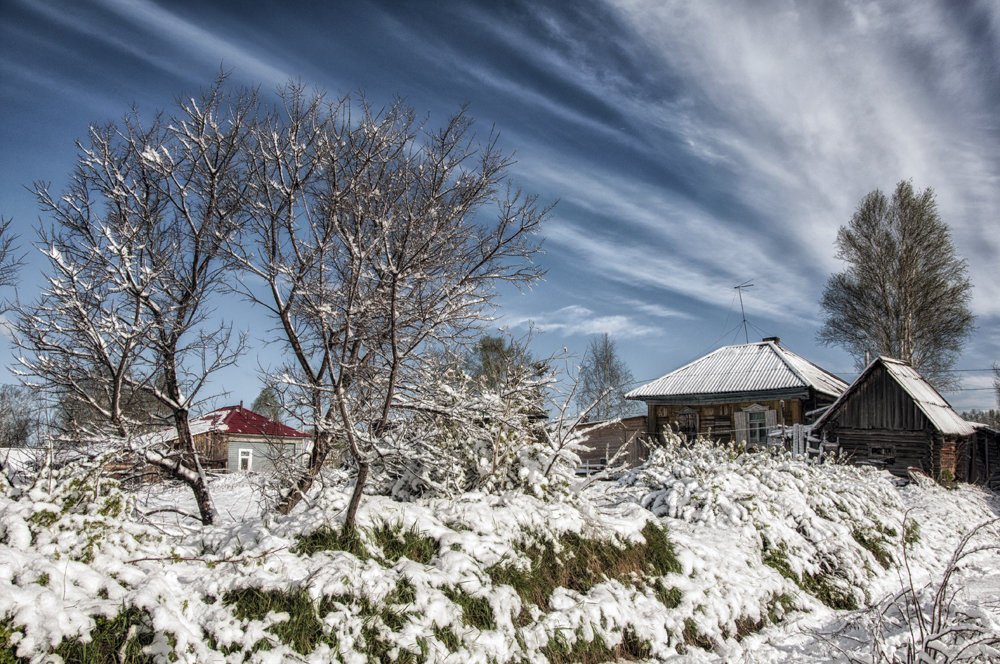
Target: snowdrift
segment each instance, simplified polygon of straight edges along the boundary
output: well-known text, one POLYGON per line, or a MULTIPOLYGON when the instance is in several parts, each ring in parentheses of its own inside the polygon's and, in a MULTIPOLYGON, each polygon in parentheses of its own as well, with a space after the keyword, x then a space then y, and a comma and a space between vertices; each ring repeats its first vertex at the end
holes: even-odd
MULTIPOLYGON (((339 518, 349 498, 348 487, 326 489, 295 514, 281 518, 241 513, 241 520, 210 528, 182 528, 142 517, 134 496, 99 478, 99 468, 43 473, 30 488, 8 488, 0 498, 0 647, 9 661, 354 662, 596 662, 620 659, 707 661, 825 661, 838 649, 860 649, 864 643, 824 636, 826 647, 816 647, 818 625, 852 629, 851 638, 866 634, 855 617, 899 586, 901 564, 909 563, 920 584, 940 573, 963 530, 997 515, 995 496, 967 486, 952 492, 936 486, 897 488, 878 471, 833 464, 814 466, 790 457, 698 443, 655 450, 648 463, 615 482, 600 482, 577 495, 547 501, 517 493, 399 502, 380 496, 365 497, 357 535, 344 533, 339 518)), ((996 556, 986 551, 969 563, 980 580, 1000 578, 996 556)), ((247 485, 230 476, 215 483, 217 502, 233 491, 245 503, 247 485)), ((985 610, 979 623, 1000 628, 996 611, 985 610)))

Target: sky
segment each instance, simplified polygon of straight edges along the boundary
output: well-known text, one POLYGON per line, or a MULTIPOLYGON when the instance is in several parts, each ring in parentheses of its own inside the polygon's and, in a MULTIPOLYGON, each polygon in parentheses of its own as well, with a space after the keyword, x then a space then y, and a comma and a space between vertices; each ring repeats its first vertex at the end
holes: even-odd
MULTIPOLYGON (((778 335, 784 346, 850 381, 857 375, 853 360, 841 350, 816 342, 823 317, 819 302, 826 280, 843 266, 835 257, 835 237, 865 194, 909 178, 917 189, 932 187, 959 254, 968 261, 977 326, 958 362, 961 388, 944 394, 957 410, 996 407, 990 367, 1000 359, 1000 223, 1000 5, 996 2, 833 2, 618 1, 402 2, 363 0, 318 3, 113 0, 39 2, 0 0, 0 215, 9 218, 27 256, 16 295, 28 302, 39 292, 42 261, 32 244, 39 219, 32 183, 64 189, 89 125, 118 121, 133 105, 147 117, 203 90, 225 68, 235 84, 258 85, 267 95, 293 78, 334 95, 364 92, 375 106, 400 97, 434 124, 467 105, 481 135, 496 127, 503 149, 514 154, 513 183, 556 205, 543 230, 545 280, 526 292, 503 292, 495 325, 518 335, 535 329, 531 348, 538 357, 565 350, 580 357, 594 334, 609 333, 638 382, 650 381, 723 345, 778 335), (744 329, 737 289, 740 283, 746 320, 744 329)), ((258 371, 276 362, 263 322, 238 302, 227 302, 219 310, 251 334, 252 350, 208 387, 215 406, 253 400, 262 386, 258 371)), ((0 339, 0 362, 10 365, 13 351, 0 339)))

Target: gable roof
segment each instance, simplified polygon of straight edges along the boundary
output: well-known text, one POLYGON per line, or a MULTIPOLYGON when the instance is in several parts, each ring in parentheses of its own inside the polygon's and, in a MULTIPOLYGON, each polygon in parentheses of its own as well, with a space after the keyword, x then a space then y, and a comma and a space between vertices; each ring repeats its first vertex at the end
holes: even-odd
POLYGON ((771 341, 764 341, 749 344, 725 346, 660 378, 626 393, 626 398, 639 400, 676 399, 684 397, 704 399, 716 395, 730 395, 746 393, 758 394, 770 392, 804 392, 811 388, 817 392, 833 397, 839 397, 847 387, 847 383, 816 365, 771 341))
POLYGON ((240 405, 221 408, 191 420, 190 425, 193 434, 209 432, 223 432, 234 434, 256 435, 279 438, 309 438, 308 434, 273 420, 240 405))
POLYGON ((881 356, 871 362, 861 374, 830 408, 813 425, 814 430, 819 430, 843 408, 852 394, 858 391, 876 369, 881 366, 886 372, 912 399, 916 406, 938 431, 945 434, 966 436, 974 433, 974 427, 958 415, 936 389, 914 369, 903 361, 881 356))

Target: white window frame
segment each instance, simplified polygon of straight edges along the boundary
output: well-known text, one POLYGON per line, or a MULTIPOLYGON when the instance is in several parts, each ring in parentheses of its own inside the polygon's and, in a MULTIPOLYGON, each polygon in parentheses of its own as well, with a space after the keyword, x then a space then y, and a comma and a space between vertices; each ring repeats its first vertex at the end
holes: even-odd
POLYGON ((253 450, 249 448, 238 448, 238 470, 242 472, 251 471, 253 462, 253 450), (244 468, 244 460, 246 460, 246 464, 244 468))

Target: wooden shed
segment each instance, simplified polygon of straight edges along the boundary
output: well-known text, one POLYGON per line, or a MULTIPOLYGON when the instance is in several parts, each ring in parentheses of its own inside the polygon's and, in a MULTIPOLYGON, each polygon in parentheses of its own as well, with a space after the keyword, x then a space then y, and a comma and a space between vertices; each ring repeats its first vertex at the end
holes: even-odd
POLYGON ((608 422, 590 422, 581 424, 576 429, 582 433, 584 449, 579 454, 582 463, 577 469, 579 474, 589 474, 603 470, 614 457, 631 467, 639 465, 648 458, 648 447, 646 443, 646 416, 634 416, 608 422), (621 451, 622 446, 627 449, 621 451))
POLYGON ((900 476, 905 476, 909 467, 919 468, 936 478, 944 476, 963 480, 969 477, 970 444, 976 429, 958 415, 941 395, 914 369, 901 361, 886 357, 879 357, 870 364, 858 378, 813 426, 813 434, 821 436, 825 442, 836 443, 840 450, 855 461, 877 464, 900 476))

